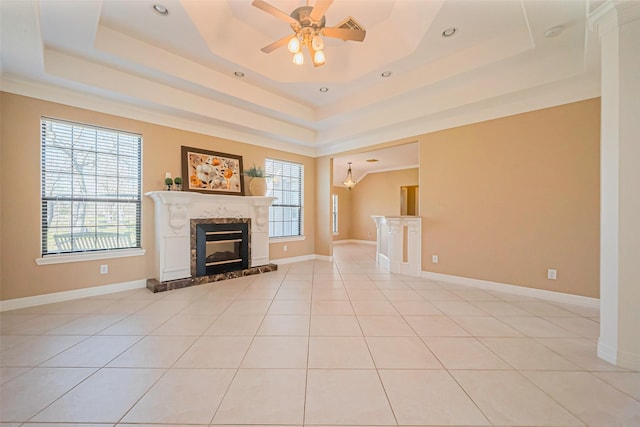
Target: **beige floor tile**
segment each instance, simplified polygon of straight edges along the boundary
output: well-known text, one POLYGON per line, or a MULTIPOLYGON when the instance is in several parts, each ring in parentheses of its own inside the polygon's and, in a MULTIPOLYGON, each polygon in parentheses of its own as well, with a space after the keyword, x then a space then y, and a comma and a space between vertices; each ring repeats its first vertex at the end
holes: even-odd
POLYGON ((350 301, 331 300, 317 301, 313 300, 312 303, 311 315, 353 315, 354 313, 352 306, 350 301))
POLYGON ((474 337, 424 337, 422 338, 429 348, 443 365, 448 369, 491 369, 495 370, 512 369, 506 362, 496 355, 483 344, 474 337))
POLYGON ((68 422, 109 423, 117 422, 160 377, 166 371, 159 369, 133 369, 103 368, 35 416, 31 421, 42 422, 68 422))
POLYGON ((499 301, 499 299, 490 293, 482 290, 474 289, 465 289, 463 290, 452 290, 455 294, 461 298, 466 301, 472 302, 487 301, 492 302, 499 301))
POLYGON ((213 420, 213 424, 290 424, 299 425, 303 424, 306 370, 287 369, 283 370, 273 369, 260 370, 254 369, 240 369, 229 388, 213 420))
POLYGON ((325 300, 334 301, 334 300, 345 301, 349 299, 348 295, 346 291, 342 286, 338 288, 318 288, 318 284, 314 284, 313 292, 312 295, 313 301, 321 301, 325 300))
POLYGON ((548 426, 584 426, 584 424, 554 400, 542 391, 518 372, 510 371, 450 371, 456 380, 489 420, 493 425, 548 426))
POLYGON ((34 336, 21 341, 15 345, 5 350, 0 353, 0 365, 14 367, 31 367, 39 365, 54 356, 75 345, 88 337, 84 336, 34 336))
POLYGON ((310 319, 308 315, 266 315, 258 331, 257 335, 276 336, 309 336, 310 319))
POLYGON ((311 316, 311 336, 362 336, 362 332, 356 316, 311 316))
POLYGON ((276 294, 278 290, 278 286, 274 287, 276 288, 262 287, 258 288, 249 286, 238 296, 238 301, 247 300, 272 300, 276 294))
POLYGON ((404 316, 413 315, 442 315, 443 313, 432 304, 425 300, 403 300, 401 301, 393 301, 392 304, 396 309, 398 313, 404 316))
POLYGON ((234 370, 194 369, 174 369, 167 372, 124 417, 123 421, 132 423, 203 424, 210 423, 236 371, 234 370))
POLYGON ((580 370, 578 366, 550 350, 545 346, 530 338, 478 338, 496 354, 516 369, 521 370, 580 370))
POLYGON ((466 301, 430 301, 433 305, 445 314, 451 316, 487 316, 487 313, 483 311, 479 308, 471 303, 466 301))
POLYGON ((496 316, 527 316, 530 314, 521 308, 514 305, 514 304, 504 301, 473 301, 472 304, 491 315, 496 316))
POLYGON ((393 302, 400 301, 424 301, 424 298, 413 289, 392 289, 388 290, 382 290, 382 292, 386 297, 389 301, 393 302))
POLYGON ((224 300, 218 299, 212 300, 202 299, 193 302, 181 310, 179 314, 182 315, 204 315, 217 317, 224 312, 233 301, 233 299, 228 299, 224 300))
POLYGON ((445 370, 429 371, 403 370, 381 370, 380 375, 399 425, 431 425, 435 424, 452 425, 490 425, 487 419, 449 374, 445 370))
POLYGON ((24 422, 68 391, 93 373, 96 369, 80 368, 34 368, 20 376, 3 384, 0 390, 0 401, 1 405, 0 422, 24 422))
POLYGON ((441 365, 419 337, 367 337, 366 340, 377 369, 442 369, 441 365))
POLYGON ((256 336, 251 344, 244 359, 241 364, 241 368, 306 368, 307 364, 308 342, 308 338, 304 337, 256 336))
POLYGON ((469 336, 470 334, 459 325, 447 316, 405 316, 406 320, 419 336, 451 336, 469 336))
MULTIPOLYGON (((26 423, 22 426, 29 427, 110 427, 114 425, 113 423, 94 423, 96 424, 88 423, 26 423)), ((3 422, 3 427, 10 427, 6 426, 3 422)), ((135 427, 143 427, 139 425, 135 427)))
POLYGON ((348 293, 349 297, 352 302, 359 301, 374 301, 378 300, 387 301, 386 296, 380 290, 374 289, 365 289, 349 288, 348 293))
POLYGON ((497 319, 489 316, 451 316, 450 318, 457 323, 472 335, 479 337, 520 337, 524 335, 513 328, 497 319))
POLYGON ((640 425, 640 402, 623 393, 590 373, 584 372, 523 372, 526 377, 568 409, 590 427, 631 426, 640 425))
POLYGON ((352 301, 351 303, 356 314, 357 315, 390 315, 394 316, 399 314, 395 308, 390 302, 383 300, 366 300, 364 301, 352 301))
POLYGON ((151 335, 194 335, 199 336, 214 322, 218 315, 204 315, 178 314, 168 320, 152 332, 151 335))
POLYGON ((296 315, 309 315, 311 311, 311 302, 306 300, 274 300, 268 312, 269 315, 287 315, 291 314, 296 315))
POLYGON ((583 369, 589 371, 618 371, 623 369, 607 362, 597 356, 597 343, 588 339, 580 338, 535 338, 536 341, 544 345, 556 353, 583 369))
POLYGON ((300 300, 310 302, 312 294, 311 286, 307 288, 301 289, 280 289, 275 296, 274 301, 285 300, 300 300))
POLYGON ((546 320, 538 317, 528 316, 501 316, 497 318, 529 337, 577 337, 577 335, 546 320))
POLYGON ((560 317, 572 317, 577 315, 572 312, 563 309, 551 303, 544 301, 520 301, 518 302, 514 302, 515 305, 536 316, 547 317, 547 316, 560 317))
POLYGON ((309 368, 329 368, 352 369, 373 369, 374 365, 366 343, 363 337, 311 337, 309 344, 309 359, 308 364, 309 368))
POLYGON ((92 315, 86 315, 65 324, 61 326, 48 331, 47 334, 56 335, 93 335, 123 319, 127 315, 121 314, 94 314, 92 315))
POLYGON ((267 313, 272 302, 268 300, 236 300, 229 306, 225 312, 225 314, 246 315, 263 315, 267 313))
POLYGON ((192 303, 192 301, 181 299, 167 299, 166 296, 163 300, 156 301, 140 310, 135 314, 143 316, 156 316, 163 315, 170 317, 177 314, 192 303))
MULTIPOLYGON (((97 313, 106 314, 117 314, 130 315, 135 313, 144 308, 152 303, 152 301, 147 299, 120 299, 105 307, 95 312, 97 313)), ((148 293, 148 290, 144 290, 148 293)))
POLYGON ((168 368, 172 366, 185 352, 195 341, 197 337, 189 336, 146 336, 108 364, 109 367, 168 368))
POLYGON ((438 288, 436 289, 425 289, 417 291, 422 297, 428 301, 432 302, 441 301, 464 301, 454 293, 445 289, 438 288))
POLYGON ((0 385, 5 383, 27 372, 32 368, 28 367, 0 367, 0 385))
POLYGON ((146 335, 150 333, 172 317, 174 314, 166 313, 158 313, 160 314, 146 315, 134 314, 127 317, 105 329, 98 333, 101 335, 146 335))
POLYGON ((334 425, 395 425, 396 422, 381 384, 376 370, 321 370, 310 369, 308 373, 305 414, 305 424, 334 425))
POLYGON ((142 338, 138 336, 92 336, 70 348, 41 364, 41 366, 54 367, 103 367, 142 338))
POLYGON ((204 336, 199 338, 195 342, 178 360, 173 367, 177 368, 238 368, 247 351, 252 340, 251 336, 204 336))
POLYGON ((0 333, 4 335, 28 335, 43 334, 51 330, 59 327, 81 317, 81 314, 23 314, 3 313, 1 318, 0 327, 0 333))
POLYGON ((214 322, 204 333, 204 335, 233 336, 251 336, 255 335, 264 317, 263 315, 242 315, 228 314, 224 313, 214 321, 214 322))
POLYGON ((640 372, 594 372, 593 374, 616 388, 639 401, 640 401, 640 372))
POLYGON ((358 316, 358 320, 365 336, 415 336, 415 333, 407 323, 401 316, 389 316, 383 315, 381 316, 358 316))
POLYGON ((546 320, 557 325, 582 337, 596 339, 600 336, 600 324, 587 318, 579 317, 546 317, 546 320))

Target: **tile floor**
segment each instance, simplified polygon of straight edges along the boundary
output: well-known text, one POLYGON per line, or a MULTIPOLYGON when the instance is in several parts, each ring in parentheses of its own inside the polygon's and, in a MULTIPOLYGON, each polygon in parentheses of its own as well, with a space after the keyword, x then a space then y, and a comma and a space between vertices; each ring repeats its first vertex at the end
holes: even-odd
POLYGON ((599 312, 594 309, 389 274, 375 267, 373 246, 348 244, 335 247, 335 262, 303 262, 281 266, 278 272, 155 294, 143 289, 1 313, 0 422, 6 427, 23 424, 44 425, 191 425, 446 426, 565 426, 640 427, 640 373, 617 368, 595 357, 599 312))

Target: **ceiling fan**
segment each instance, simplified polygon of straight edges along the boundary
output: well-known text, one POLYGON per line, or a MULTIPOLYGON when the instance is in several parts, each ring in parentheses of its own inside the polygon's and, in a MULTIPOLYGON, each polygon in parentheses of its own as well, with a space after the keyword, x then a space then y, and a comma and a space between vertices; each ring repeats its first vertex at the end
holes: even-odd
POLYGON ((325 64, 324 42, 321 36, 337 38, 347 41, 363 41, 366 34, 365 29, 339 26, 340 27, 326 27, 324 14, 334 0, 317 0, 312 8, 309 4, 297 8, 289 14, 282 11, 262 0, 254 0, 252 5, 268 13, 289 24, 294 32, 294 36, 288 35, 262 48, 262 52, 269 53, 286 44, 290 52, 294 54, 293 62, 298 65, 302 65, 304 61, 302 47, 306 46, 311 54, 312 61, 315 67, 325 64))

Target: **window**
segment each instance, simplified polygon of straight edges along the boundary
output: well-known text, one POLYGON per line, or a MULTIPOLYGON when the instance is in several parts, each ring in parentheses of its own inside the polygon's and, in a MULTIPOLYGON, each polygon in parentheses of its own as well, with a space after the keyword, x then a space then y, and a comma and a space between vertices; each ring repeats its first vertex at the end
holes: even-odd
POLYGON ((339 233, 338 228, 338 195, 336 194, 332 194, 332 226, 333 234, 337 234, 339 233))
POLYGON ((276 198, 270 208, 269 217, 269 237, 281 237, 302 236, 303 181, 304 168, 302 164, 270 159, 266 159, 265 168, 266 175, 269 177, 267 195, 276 198))
POLYGON ((141 210, 141 135, 47 118, 41 118, 41 174, 42 254, 46 255, 132 248, 140 248, 141 210))

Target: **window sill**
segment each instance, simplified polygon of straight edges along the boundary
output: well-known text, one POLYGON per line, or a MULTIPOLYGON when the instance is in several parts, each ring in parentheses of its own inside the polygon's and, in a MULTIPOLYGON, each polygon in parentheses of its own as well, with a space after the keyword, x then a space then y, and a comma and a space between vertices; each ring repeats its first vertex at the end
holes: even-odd
POLYGON ((37 265, 44 265, 66 263, 86 261, 107 259, 127 257, 140 256, 145 255, 145 249, 136 248, 134 249, 128 249, 108 251, 86 252, 72 253, 66 254, 46 255, 35 260, 37 265))
POLYGON ((295 236, 277 237, 273 237, 269 238, 269 243, 278 243, 283 242, 298 241, 302 241, 306 239, 307 238, 303 235, 304 236, 295 236))

